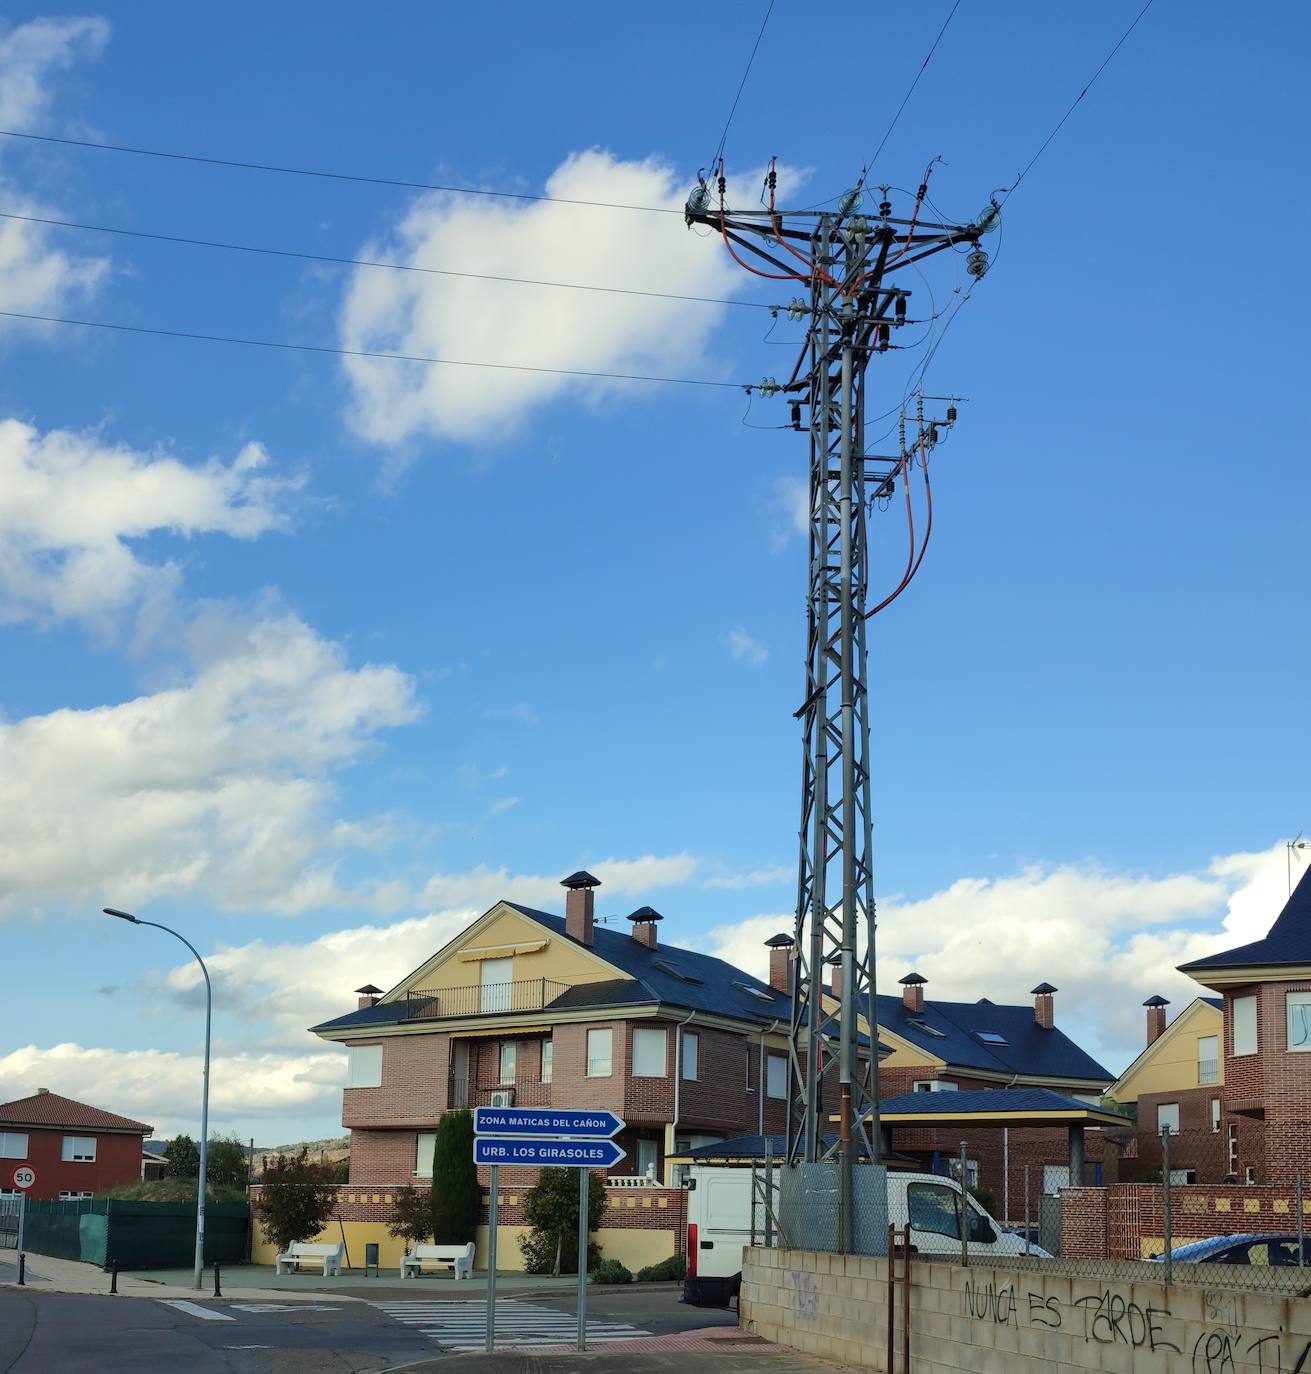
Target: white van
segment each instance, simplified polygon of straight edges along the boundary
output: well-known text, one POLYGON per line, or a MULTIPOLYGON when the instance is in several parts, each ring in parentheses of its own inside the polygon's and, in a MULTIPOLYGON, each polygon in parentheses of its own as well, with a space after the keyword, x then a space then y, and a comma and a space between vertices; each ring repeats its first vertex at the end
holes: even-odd
MULTIPOLYGON (((743 1249, 751 1243, 752 1169, 743 1167, 691 1166, 688 1177, 686 1301, 699 1305, 726 1305, 736 1295, 740 1282, 743 1249)), ((901 1229, 909 1222, 912 1253, 952 1256, 961 1254, 958 1212, 961 1201, 961 1186, 951 1177, 924 1173, 890 1171, 887 1176, 889 1223, 901 1229)), ((968 1230, 968 1251, 972 1261, 1001 1255, 1051 1258, 1046 1251, 1005 1230, 967 1193, 964 1198, 968 1230)), ((756 1243, 764 1243, 764 1199, 758 1195, 756 1206, 756 1243)), ((773 1195, 777 1212, 779 1169, 776 1165, 773 1195)), ((775 1244, 783 1243, 776 1233, 775 1244)))

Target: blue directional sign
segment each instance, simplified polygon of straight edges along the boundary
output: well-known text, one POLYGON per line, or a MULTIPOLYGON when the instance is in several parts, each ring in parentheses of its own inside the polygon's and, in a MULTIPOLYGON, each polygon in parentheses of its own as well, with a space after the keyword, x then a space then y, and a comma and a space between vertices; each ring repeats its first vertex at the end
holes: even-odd
POLYGON ((482 1165, 508 1165, 592 1168, 609 1168, 625 1157, 626 1152, 611 1139, 552 1139, 479 1136, 474 1141, 474 1163, 482 1165))
POLYGON ((514 1107, 476 1107, 474 1114, 475 1133, 479 1136, 504 1135, 539 1137, 569 1137, 602 1140, 612 1138, 626 1123, 610 1110, 602 1110, 514 1107))

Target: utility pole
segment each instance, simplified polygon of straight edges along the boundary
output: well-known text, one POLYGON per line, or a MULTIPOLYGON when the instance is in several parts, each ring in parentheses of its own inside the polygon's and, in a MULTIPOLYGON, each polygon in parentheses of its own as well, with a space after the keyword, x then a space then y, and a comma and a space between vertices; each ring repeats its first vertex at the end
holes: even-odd
MULTIPOLYGON (((899 455, 875 455, 865 450, 866 373, 872 358, 893 348, 893 333, 908 322, 909 291, 896 284, 896 273, 948 248, 969 247, 968 272, 981 278, 989 264, 977 241, 1000 221, 995 202, 969 226, 927 222, 920 217, 927 185, 921 184, 909 219, 896 217, 885 186, 873 217, 864 214, 865 191, 859 184, 828 211, 776 212, 774 168, 765 179, 770 208, 740 212, 728 208, 722 161, 715 190, 703 178, 687 202, 686 221, 718 232, 731 255, 747 270, 809 289, 785 308, 789 320, 806 321, 807 337, 787 381, 765 378, 756 389, 763 396, 787 396, 794 429, 809 431, 809 546, 805 699, 795 715, 802 721, 804 741, 786 1163, 812 1163, 837 1157, 839 1168, 839 1251, 853 1248, 853 1162, 881 1160, 874 977, 875 925, 871 862, 870 719, 866 642, 868 573, 867 512, 913 476, 917 456, 903 440, 899 455), (826 1118, 836 1105, 837 1139, 826 1139, 826 1118)), ((914 445, 923 464, 939 430, 923 419, 914 445)), ((954 404, 937 426, 955 421, 954 404)))

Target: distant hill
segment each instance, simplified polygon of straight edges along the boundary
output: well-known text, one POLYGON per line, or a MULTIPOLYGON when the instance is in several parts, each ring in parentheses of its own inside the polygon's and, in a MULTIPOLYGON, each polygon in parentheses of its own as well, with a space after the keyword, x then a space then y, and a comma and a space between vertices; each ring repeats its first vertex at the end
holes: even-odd
MULTIPOLYGON (((257 1177, 263 1174, 265 1159, 278 1155, 298 1155, 304 1148, 312 1158, 321 1158, 324 1162, 335 1163, 347 1158, 349 1151, 349 1135, 308 1140, 268 1146, 255 1145, 254 1149, 252 1173, 257 1177)), ((144 1142, 143 1148, 149 1153, 163 1155, 171 1141, 165 1139, 152 1139, 144 1142)))

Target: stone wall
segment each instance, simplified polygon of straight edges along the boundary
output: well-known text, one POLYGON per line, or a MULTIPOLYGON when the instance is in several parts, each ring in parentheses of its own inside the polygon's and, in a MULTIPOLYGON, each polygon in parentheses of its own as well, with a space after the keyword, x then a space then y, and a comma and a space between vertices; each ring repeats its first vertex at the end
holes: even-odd
MULTIPOLYGON (((1083 1278, 1044 1273, 1041 1261, 1029 1261, 1022 1268, 962 1267, 945 1263, 914 1262, 911 1266, 911 1356, 916 1374, 970 1371, 979 1374, 1069 1374, 1082 1370, 1145 1374, 1283 1374, 1311 1370, 1311 1300, 1154 1283, 1145 1264, 1123 1265, 1120 1278, 1083 1278)), ((815 1356, 863 1369, 886 1372, 887 1261, 797 1251, 750 1249, 744 1258, 740 1321, 748 1331, 815 1356)), ((894 1300, 895 1369, 901 1370, 901 1290, 894 1300)))

